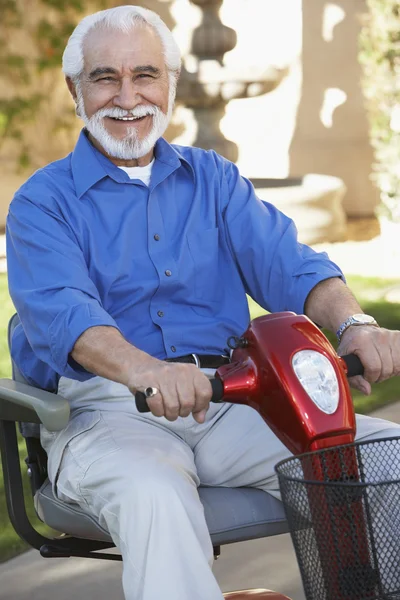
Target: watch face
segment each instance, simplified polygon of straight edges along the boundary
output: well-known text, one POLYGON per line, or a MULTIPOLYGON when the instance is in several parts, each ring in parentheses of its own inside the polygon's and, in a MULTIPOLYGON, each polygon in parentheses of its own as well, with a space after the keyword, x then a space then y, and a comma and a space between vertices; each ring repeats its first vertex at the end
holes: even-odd
POLYGON ((356 314, 351 317, 355 320, 354 321, 361 323, 373 323, 375 320, 372 316, 364 314, 356 314))

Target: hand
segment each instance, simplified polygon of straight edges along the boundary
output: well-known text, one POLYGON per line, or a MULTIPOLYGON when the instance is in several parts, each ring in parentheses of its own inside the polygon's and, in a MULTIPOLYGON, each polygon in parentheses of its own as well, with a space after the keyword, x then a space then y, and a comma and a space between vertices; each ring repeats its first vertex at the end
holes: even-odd
POLYGON ((139 367, 132 376, 128 384, 129 389, 133 394, 137 391, 142 391, 148 387, 154 387, 158 389, 158 394, 146 400, 153 415, 160 417, 164 416, 170 421, 175 421, 179 416, 186 417, 191 413, 198 423, 203 423, 207 412, 212 394, 211 384, 206 376, 195 365, 180 363, 169 363, 152 358, 139 367))
POLYGON ((337 351, 339 355, 352 354, 356 354, 360 359, 364 367, 364 376, 357 376, 349 379, 350 385, 367 395, 371 393, 371 383, 375 383, 383 381, 393 376, 400 375, 400 331, 396 331, 370 326, 351 326, 344 333, 340 344, 337 351))

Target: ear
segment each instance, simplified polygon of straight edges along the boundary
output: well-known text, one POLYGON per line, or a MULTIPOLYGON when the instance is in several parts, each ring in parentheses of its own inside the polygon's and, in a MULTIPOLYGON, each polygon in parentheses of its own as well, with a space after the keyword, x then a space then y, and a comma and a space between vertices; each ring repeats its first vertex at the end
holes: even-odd
POLYGON ((76 87, 71 78, 67 76, 65 79, 66 82, 69 90, 75 102, 77 101, 76 87))

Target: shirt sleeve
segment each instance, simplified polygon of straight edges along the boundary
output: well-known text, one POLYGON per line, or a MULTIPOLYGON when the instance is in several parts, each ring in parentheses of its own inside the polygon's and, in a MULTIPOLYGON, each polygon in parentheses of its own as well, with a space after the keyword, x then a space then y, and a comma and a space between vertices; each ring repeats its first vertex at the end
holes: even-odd
POLYGON ((21 321, 27 340, 36 357, 54 369, 59 375, 83 381, 93 376, 82 368, 69 356, 77 340, 84 331, 94 326, 111 326, 119 329, 114 320, 102 307, 98 291, 90 278, 83 254, 73 232, 64 218, 56 202, 51 202, 51 191, 44 204, 29 187, 22 193, 17 193, 10 206, 6 228, 8 276, 10 294, 21 321))
POLYGON ((298 314, 303 314, 306 300, 310 292, 320 282, 331 277, 340 277, 345 281, 343 274, 339 267, 331 261, 326 253, 317 253, 306 245, 299 243, 297 237, 297 230, 293 221, 271 204, 260 200, 256 195, 251 182, 245 178, 241 177, 236 166, 226 160, 225 165, 225 183, 228 200, 225 210, 225 217, 226 230, 232 253, 236 261, 248 294, 269 312, 292 311, 298 314))

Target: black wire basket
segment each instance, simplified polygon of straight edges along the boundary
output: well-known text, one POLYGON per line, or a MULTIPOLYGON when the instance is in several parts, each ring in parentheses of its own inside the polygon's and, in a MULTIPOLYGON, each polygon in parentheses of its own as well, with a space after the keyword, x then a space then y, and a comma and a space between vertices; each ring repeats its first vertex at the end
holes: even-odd
POLYGON ((358 443, 305 454, 287 459, 276 466, 282 497, 301 574, 307 600, 400 600, 400 437, 358 443))

